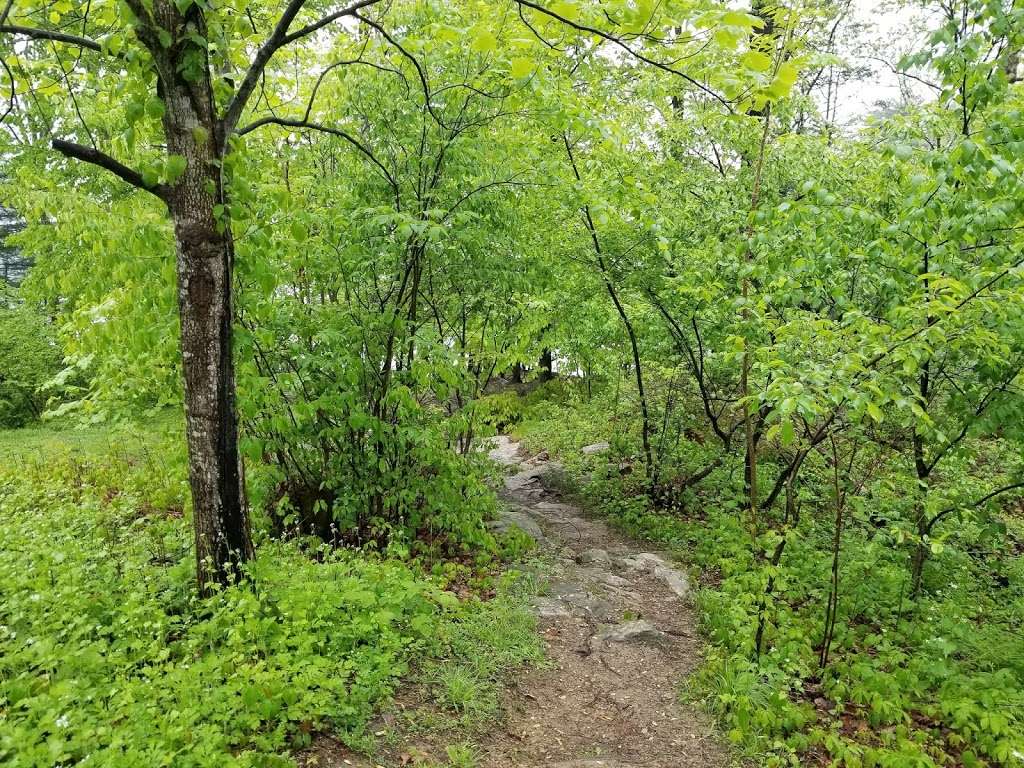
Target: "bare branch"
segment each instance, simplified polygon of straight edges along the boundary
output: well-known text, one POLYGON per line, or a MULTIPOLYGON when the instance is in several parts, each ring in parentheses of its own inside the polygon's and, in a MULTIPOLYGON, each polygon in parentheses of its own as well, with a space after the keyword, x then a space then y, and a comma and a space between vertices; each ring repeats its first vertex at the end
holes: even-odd
POLYGON ((105 53, 100 43, 88 38, 44 29, 5 24, 0 27, 0 34, 9 34, 23 36, 35 40, 45 40, 63 43, 101 53, 105 53))
POLYGON ((355 16, 358 10, 376 4, 382 0, 359 0, 340 10, 325 16, 317 21, 291 33, 287 31, 305 4, 306 0, 291 0, 283 12, 271 34, 259 49, 226 110, 223 118, 225 141, 234 130, 268 62, 279 49, 326 26, 331 23, 346 16, 355 16))
POLYGON ((348 16, 355 16, 360 9, 377 4, 383 0, 361 0, 354 3, 350 6, 340 11, 327 15, 319 20, 288 34, 284 40, 284 44, 288 44, 300 38, 308 35, 341 18, 348 16))
POLYGON ((350 134, 340 129, 303 120, 290 119, 273 116, 267 116, 255 121, 236 131, 237 135, 244 135, 266 125, 276 125, 289 128, 312 130, 336 136, 343 139, 355 148, 374 164, 378 168, 397 196, 399 189, 398 183, 390 172, 366 146, 350 134))
POLYGON ((16 81, 13 73, 5 60, 0 56, 0 63, 8 76, 10 88, 9 93, 9 102, 4 112, 0 117, 0 124, 4 123, 9 115, 10 115, 17 105, 16 81))
POLYGON ((651 58, 629 45, 620 38, 597 28, 575 22, 537 3, 526 0, 514 0, 519 5, 533 9, 579 31, 595 35, 618 46, 635 59, 680 77, 689 83, 713 98, 732 112, 732 107, 725 99, 707 86, 692 77, 668 64, 651 58))
POLYGON ((382 25, 356 12, 355 17, 377 31, 384 39, 401 53, 406 59, 410 61, 416 70, 424 93, 425 107, 440 125, 445 124, 434 112, 431 103, 432 94, 426 73, 419 61, 387 32, 382 25))
POLYGON ((961 509, 972 508, 976 508, 997 496, 1007 492, 1024 488, 1024 481, 1009 484, 994 490, 987 494, 977 499, 964 504, 950 506, 936 514, 927 525, 927 533, 930 533, 936 524, 949 515, 961 509))
POLYGON ((897 67, 887 60, 883 58, 875 56, 867 56, 866 58, 879 62, 887 66, 893 74, 914 80, 934 90, 939 91, 943 90, 940 86, 905 70, 897 67))
POLYGON ((513 178, 502 180, 497 180, 482 184, 462 195, 451 207, 442 219, 442 221, 447 221, 454 212, 464 203, 473 196, 480 193, 496 187, 505 186, 517 187, 540 186, 537 183, 525 181, 519 181, 513 178))
POLYGON ((85 162, 107 170, 134 187, 147 191, 164 200, 168 188, 161 184, 148 184, 139 173, 110 156, 94 148, 59 139, 53 139, 51 145, 54 150, 67 157, 85 162))

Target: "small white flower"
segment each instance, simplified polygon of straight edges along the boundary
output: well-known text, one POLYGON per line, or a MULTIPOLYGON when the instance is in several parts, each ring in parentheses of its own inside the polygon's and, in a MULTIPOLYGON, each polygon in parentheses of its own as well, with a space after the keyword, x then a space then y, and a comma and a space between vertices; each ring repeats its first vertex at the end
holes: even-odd
POLYGON ((62 714, 56 721, 57 727, 62 728, 66 728, 70 725, 70 720, 66 714, 62 714))

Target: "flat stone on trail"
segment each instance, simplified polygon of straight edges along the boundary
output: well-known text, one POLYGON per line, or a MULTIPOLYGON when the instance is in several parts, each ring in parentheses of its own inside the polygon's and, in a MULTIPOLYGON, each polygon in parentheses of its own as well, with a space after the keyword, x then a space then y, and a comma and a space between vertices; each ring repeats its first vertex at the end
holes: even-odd
POLYGON ((544 473, 544 467, 534 467, 504 478, 505 487, 510 491, 516 491, 521 490, 532 484, 536 483, 544 473))
POLYGON ((579 554, 577 558, 578 562, 584 565, 591 565, 605 567, 610 567, 612 562, 608 552, 602 549, 593 548, 585 550, 579 554))
POLYGON ((653 572, 655 568, 667 566, 666 562, 660 556, 650 553, 639 553, 634 555, 628 556, 621 558, 620 563, 626 568, 632 571, 643 573, 653 572))
POLYGON ((577 508, 569 504, 554 502, 543 501, 535 504, 536 509, 548 512, 566 513, 570 513, 574 514, 578 512, 577 508))
POLYGON ((567 618, 572 615, 566 606, 560 601, 556 599, 541 597, 533 599, 533 608, 538 617, 548 619, 567 618))
POLYGON ((670 642, 669 636, 660 630, 647 620, 634 620, 617 625, 601 631, 591 639, 591 650, 596 650, 595 646, 611 643, 631 643, 664 644, 670 642))
POLYGON ((622 588, 630 586, 631 582, 628 580, 615 574, 596 570, 588 570, 588 575, 592 576, 597 582, 611 587, 622 588))
POLYGON ((680 598, 687 598, 690 592, 690 584, 686 575, 678 570, 665 566, 655 566, 654 571, 655 577, 661 580, 675 594, 680 598))
POLYGON ((660 556, 650 553, 639 553, 620 558, 619 563, 629 571, 635 573, 649 573, 662 582, 680 599, 688 597, 691 591, 689 580, 685 573, 672 567, 660 556))
POLYGON ((496 519, 489 521, 488 528, 493 532, 501 534, 509 532, 514 526, 535 540, 540 541, 544 540, 544 535, 539 525, 527 514, 523 511, 511 508, 503 508, 498 511, 496 519))
POLYGON ((565 607, 573 616, 584 617, 589 617, 602 622, 612 620, 619 613, 608 601, 593 595, 582 585, 564 581, 554 581, 549 586, 550 597, 565 607))
POLYGON ((607 452, 610 448, 610 444, 607 442, 598 442, 581 448, 581 453, 585 455, 595 455, 607 452))
POLYGON ((486 441, 484 445, 488 448, 488 454, 491 459, 505 465, 515 465, 518 461, 519 444, 504 435, 500 435, 486 441))

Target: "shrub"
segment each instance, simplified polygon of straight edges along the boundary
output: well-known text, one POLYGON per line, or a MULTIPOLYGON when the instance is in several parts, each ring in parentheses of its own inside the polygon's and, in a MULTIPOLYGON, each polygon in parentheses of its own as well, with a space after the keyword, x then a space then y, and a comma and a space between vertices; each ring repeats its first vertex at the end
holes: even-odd
POLYGON ((57 374, 61 367, 62 355, 51 327, 44 316, 26 304, 6 303, 0 294, 0 427, 19 427, 40 417, 46 405, 46 399, 39 388, 57 374))

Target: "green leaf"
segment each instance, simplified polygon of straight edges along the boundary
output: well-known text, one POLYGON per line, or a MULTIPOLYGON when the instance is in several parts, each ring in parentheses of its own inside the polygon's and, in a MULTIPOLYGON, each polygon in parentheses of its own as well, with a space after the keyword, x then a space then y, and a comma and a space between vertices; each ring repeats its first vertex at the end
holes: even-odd
POLYGON ((884 414, 877 404, 869 402, 867 406, 867 413, 875 422, 880 423, 884 420, 884 414))
POLYGON ((187 167, 187 161, 185 157, 180 155, 169 155, 166 159, 164 169, 164 177, 167 183, 173 184, 178 180, 185 171, 187 167))
POLYGON ((795 431, 791 420, 787 419, 781 423, 780 438, 782 446, 787 446, 791 444, 795 438, 795 431))
POLYGON ((145 106, 146 114, 153 119, 160 119, 164 116, 165 108, 163 101, 158 97, 154 96, 147 101, 145 106))
POLYGON ((772 64, 771 58, 767 55, 759 51, 748 51, 740 59, 742 66, 749 70, 757 72, 763 72, 768 70, 772 64))
POLYGON ((132 124, 140 120, 145 112, 145 106, 140 100, 131 100, 125 106, 125 116, 128 123, 132 124))
POLYGON ((534 64, 531 59, 523 57, 518 57, 512 60, 510 70, 512 77, 517 78, 521 78, 526 77, 532 74, 534 70, 534 64))
POLYGON ((736 10, 730 10, 723 14, 722 19, 722 23, 727 26, 736 27, 742 27, 748 29, 752 29, 760 21, 757 17, 745 12, 736 10))
POLYGON ((551 5, 551 10, 556 14, 571 21, 577 20, 579 15, 579 9, 575 3, 564 0, 558 0, 551 5))
POLYGON ((797 80, 798 72, 797 68, 790 62, 785 62, 780 67, 768 89, 769 92, 773 98, 784 98, 788 96, 797 80))
POLYGON ((485 29, 481 29, 476 31, 470 45, 471 50, 480 53, 486 53, 493 52, 497 47, 497 40, 492 32, 485 29))

